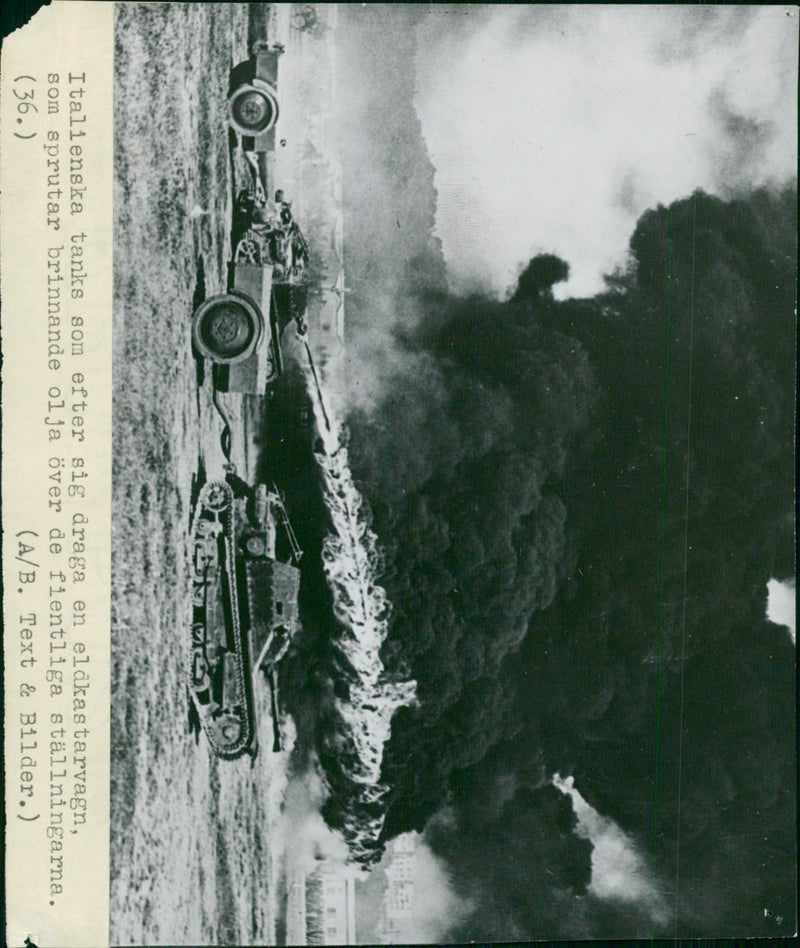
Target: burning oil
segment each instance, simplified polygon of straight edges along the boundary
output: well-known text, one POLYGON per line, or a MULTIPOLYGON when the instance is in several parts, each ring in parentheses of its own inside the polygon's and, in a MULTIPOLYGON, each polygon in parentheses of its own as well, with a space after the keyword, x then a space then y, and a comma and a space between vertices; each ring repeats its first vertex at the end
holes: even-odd
POLYGON ((326 405, 311 361, 305 378, 312 398, 319 437, 314 450, 321 478, 322 490, 330 521, 330 530, 322 545, 322 561, 339 630, 331 645, 341 663, 346 686, 333 702, 336 727, 337 767, 349 785, 347 812, 341 814, 341 827, 354 861, 366 864, 380 855, 378 842, 385 817, 384 798, 389 788, 380 781, 384 747, 390 736, 392 715, 400 708, 416 701, 416 681, 391 679, 386 673, 379 652, 388 632, 392 606, 379 580, 384 565, 376 536, 368 524, 363 498, 354 483, 348 460, 346 428, 336 420, 330 405, 326 405))

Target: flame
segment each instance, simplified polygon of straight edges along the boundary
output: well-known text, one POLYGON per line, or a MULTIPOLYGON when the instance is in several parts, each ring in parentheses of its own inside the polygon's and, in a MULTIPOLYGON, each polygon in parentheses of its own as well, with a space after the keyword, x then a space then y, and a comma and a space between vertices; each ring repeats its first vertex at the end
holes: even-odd
MULTIPOLYGON (((416 681, 395 681, 387 678, 379 652, 388 632, 392 605, 378 580, 384 564, 376 536, 364 513, 364 500, 353 481, 346 448, 348 432, 322 404, 322 396, 311 364, 304 375, 312 397, 319 436, 314 455, 321 475, 323 495, 332 527, 323 542, 322 561, 340 631, 331 645, 348 672, 348 697, 334 699, 339 723, 337 738, 342 751, 339 762, 344 775, 357 786, 358 803, 372 811, 383 799, 389 789, 380 781, 384 747, 390 736, 392 715, 401 707, 416 701, 416 681)), ((374 849, 386 814, 345 821, 345 833, 355 860, 374 849)))

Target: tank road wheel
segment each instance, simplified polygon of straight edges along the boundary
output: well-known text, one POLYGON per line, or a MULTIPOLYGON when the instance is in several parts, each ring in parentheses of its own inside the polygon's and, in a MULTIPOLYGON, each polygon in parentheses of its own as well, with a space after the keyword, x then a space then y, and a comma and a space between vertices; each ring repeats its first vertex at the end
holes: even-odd
POLYGON ((201 304, 194 313, 192 327, 193 340, 196 348, 201 355, 216 363, 228 365, 244 361, 250 356, 258 343, 263 329, 263 318, 257 306, 248 298, 242 295, 227 293, 212 297, 201 304))
POLYGON ((204 499, 205 504, 210 511, 218 512, 224 509, 228 503, 229 497, 226 483, 220 482, 214 482, 209 485, 206 496, 204 499))
POLYGON ((223 713, 213 721, 214 730, 220 743, 229 746, 236 744, 239 740, 242 732, 242 722, 236 715, 229 713, 223 713))
POLYGON ((260 557, 266 555, 266 542, 263 536, 257 535, 251 535, 246 541, 245 548, 248 555, 255 557, 260 557))
POLYGON ((233 128, 243 136, 257 136, 267 131, 274 126, 278 116, 278 102, 276 92, 267 84, 256 80, 254 83, 243 83, 229 96, 229 121, 233 128))

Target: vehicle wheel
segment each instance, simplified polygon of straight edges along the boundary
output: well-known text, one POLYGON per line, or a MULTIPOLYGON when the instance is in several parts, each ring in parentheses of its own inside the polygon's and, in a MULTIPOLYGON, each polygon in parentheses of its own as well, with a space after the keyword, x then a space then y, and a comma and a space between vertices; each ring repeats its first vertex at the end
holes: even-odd
POLYGON ((225 484, 220 482, 214 482, 209 485, 205 499, 205 504, 208 509, 215 512, 219 512, 227 506, 229 497, 225 484))
POLYGON ((266 553, 266 543, 263 537, 259 535, 252 535, 247 540, 245 545, 247 553, 251 556, 258 557, 264 556, 266 553))
POLYGON ((229 120, 234 129, 244 136, 256 136, 268 131, 276 123, 278 115, 278 102, 276 94, 266 83, 245 83, 237 88, 229 98, 229 120))
POLYGON ((235 715, 228 713, 224 713, 215 720, 213 726, 219 741, 226 744, 234 744, 239 740, 242 730, 242 722, 235 715))
POLYGON ((235 294, 220 294, 207 300, 198 307, 193 317, 192 333, 195 346, 199 353, 214 362, 229 365, 243 361, 249 357, 258 343, 262 332, 263 318, 257 306, 246 296, 235 294))

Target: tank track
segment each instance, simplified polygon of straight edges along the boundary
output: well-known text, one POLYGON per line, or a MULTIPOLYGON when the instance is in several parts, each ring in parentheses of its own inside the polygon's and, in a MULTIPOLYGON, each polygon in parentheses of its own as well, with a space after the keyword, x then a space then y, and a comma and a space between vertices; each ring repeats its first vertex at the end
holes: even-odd
POLYGON ((205 484, 200 493, 191 533, 193 544, 192 570, 193 576, 193 605, 191 655, 189 674, 189 689, 204 731, 214 753, 224 759, 233 760, 248 752, 254 737, 254 714, 250 677, 246 671, 246 643, 242 634, 239 613, 234 542, 233 491, 225 481, 214 481, 205 484), (210 585, 217 582, 208 578, 209 565, 219 565, 220 553, 228 592, 229 606, 235 650, 225 654, 223 661, 233 654, 237 689, 241 700, 232 708, 224 707, 215 714, 211 707, 211 700, 201 701, 202 692, 211 688, 209 676, 210 670, 206 650, 208 635, 208 594, 210 585), (226 740, 222 728, 235 722, 239 723, 239 733, 234 739, 226 740), (207 685, 199 683, 195 674, 198 664, 203 669, 207 685), (217 546, 215 554, 211 545, 217 546))

